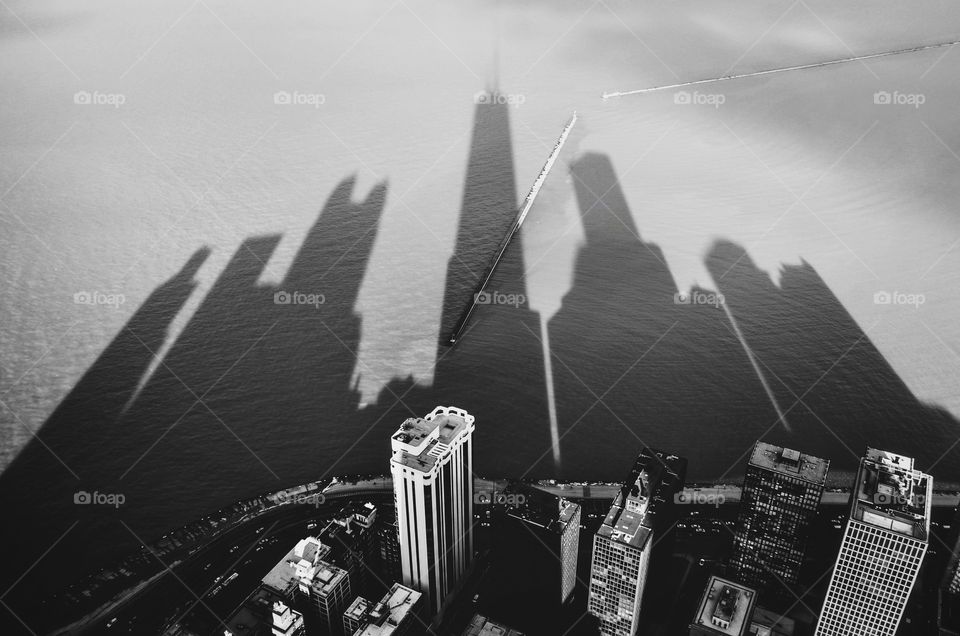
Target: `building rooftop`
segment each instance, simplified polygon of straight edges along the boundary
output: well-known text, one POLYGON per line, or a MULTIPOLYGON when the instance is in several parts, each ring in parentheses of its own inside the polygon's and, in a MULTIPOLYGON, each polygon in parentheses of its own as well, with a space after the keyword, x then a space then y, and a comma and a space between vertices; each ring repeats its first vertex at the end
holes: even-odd
POLYGON ((262 579, 263 585, 287 597, 298 586, 312 588, 315 593, 323 595, 348 575, 345 571, 323 560, 330 553, 330 547, 311 536, 300 541, 262 579))
POLYGON ((915 469, 913 458, 886 451, 869 448, 861 462, 854 490, 851 518, 924 541, 928 540, 930 524, 933 483, 932 476, 915 469))
POLYGON ((360 621, 360 627, 352 634, 347 636, 392 636, 400 626, 405 625, 411 620, 417 620, 410 615, 423 595, 419 592, 398 583, 394 583, 390 590, 375 605, 362 597, 357 597, 348 609, 345 615, 360 621))
POLYGON ((753 450, 749 463, 751 465, 801 479, 822 486, 825 481, 829 466, 829 461, 791 449, 781 447, 758 440, 753 450))
POLYGON ((236 611, 226 620, 225 626, 232 636, 253 636, 268 635, 272 633, 272 617, 274 604, 282 598, 271 590, 261 587, 248 597, 236 611))
POLYGON ((525 636, 522 632, 494 622, 482 615, 476 614, 461 636, 525 636))
POLYGON ((658 508, 664 505, 671 505, 675 492, 682 488, 686 461, 680 457, 645 448, 636 461, 633 470, 614 500, 597 534, 617 542, 643 549, 653 529, 658 508))
POLYGON ((751 619, 751 634, 755 633, 758 636, 794 636, 796 625, 796 621, 790 618, 766 609, 758 605, 754 607, 751 619))
POLYGON ((301 559, 296 553, 296 548, 292 548, 262 579, 262 584, 283 595, 287 595, 293 591, 299 583, 296 572, 296 565, 301 559))
POLYGON ((713 575, 708 582, 693 622, 702 631, 730 636, 743 636, 748 633, 757 592, 750 588, 713 575))
POLYGON ((504 490, 504 494, 512 494, 523 495, 524 499, 523 503, 516 505, 508 504, 507 515, 541 527, 551 532, 562 534, 579 509, 581 505, 536 488, 519 482, 515 482, 508 485, 504 490))
POLYGON ((363 622, 368 610, 371 606, 370 601, 361 596, 357 596, 344 613, 344 617, 363 622))
POLYGON ((334 565, 321 561, 313 571, 312 576, 308 575, 304 580, 311 588, 315 594, 322 597, 328 594, 348 576, 346 571, 334 565))
POLYGON ((391 438, 392 456, 391 461, 421 472, 430 472, 447 452, 449 445, 465 432, 473 430, 474 417, 462 409, 438 406, 429 414, 423 418, 407 418, 391 438))

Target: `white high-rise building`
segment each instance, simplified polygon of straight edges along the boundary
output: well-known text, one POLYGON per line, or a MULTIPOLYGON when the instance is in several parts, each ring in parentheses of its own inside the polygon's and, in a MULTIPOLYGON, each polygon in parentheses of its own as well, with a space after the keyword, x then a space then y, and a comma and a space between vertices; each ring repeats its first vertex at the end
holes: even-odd
POLYGON ((929 543, 931 502, 933 485, 931 476, 915 469, 913 458, 869 448, 861 462, 854 487, 849 518, 816 631, 816 636, 892 636, 896 633, 929 543))
POLYGON ((403 583, 422 592, 432 613, 439 613, 447 596, 457 588, 473 558, 473 499, 472 434, 474 430, 474 417, 463 410, 453 407, 437 407, 424 418, 408 418, 391 438, 391 463, 400 546, 403 583))

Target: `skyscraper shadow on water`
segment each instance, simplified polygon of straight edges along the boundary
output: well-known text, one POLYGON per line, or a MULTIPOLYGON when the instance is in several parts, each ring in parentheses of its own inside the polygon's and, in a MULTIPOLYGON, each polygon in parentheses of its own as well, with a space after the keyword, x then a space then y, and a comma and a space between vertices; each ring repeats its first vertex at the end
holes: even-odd
POLYGON ((336 187, 302 243, 283 281, 275 287, 257 283, 281 237, 274 235, 245 239, 149 378, 144 375, 168 338, 168 328, 195 287, 193 278, 209 251, 200 249, 176 275, 153 292, 50 417, 34 439, 0 477, 0 506, 18 522, 4 525, 4 586, 17 585, 4 600, 14 606, 44 599, 82 573, 92 571, 139 545, 121 521, 146 541, 240 498, 318 478, 324 462, 345 453, 360 432, 356 426, 358 395, 350 384, 360 335, 360 318, 353 310, 385 202, 386 184, 378 184, 359 202, 353 201, 354 178, 345 179, 336 187), (123 494, 126 502, 117 509, 101 506, 75 506, 72 499, 78 490, 123 494), (48 557, 33 563, 60 539, 48 557))
POLYGON ((789 427, 773 427, 767 441, 796 447, 831 460, 831 469, 854 471, 866 445, 914 456, 920 469, 955 476, 960 462, 960 449, 950 450, 960 432, 956 419, 944 409, 919 401, 808 261, 781 267, 779 284, 757 267, 743 248, 729 241, 716 241, 705 261, 732 315, 752 351, 786 417, 789 427))
MULTIPOLYGON (((608 158, 586 153, 570 166, 586 239, 576 259, 573 284, 549 325, 564 475, 571 478, 620 478, 641 445, 656 446, 688 457, 692 479, 742 475, 743 456, 757 438, 790 446, 830 459, 834 469, 853 469, 866 444, 916 456, 919 467, 929 466, 956 441, 957 421, 945 410, 919 402, 809 263, 784 267, 780 287, 754 265, 743 248, 728 241, 716 241, 705 260, 720 295, 706 288, 678 289, 659 247, 641 239, 608 158)), ((943 473, 956 474, 959 452, 952 452, 937 463, 943 473)))
MULTIPOLYGON (((377 403, 364 410, 363 421, 377 424, 371 434, 385 440, 411 412, 421 415, 439 404, 461 406, 476 417, 478 433, 474 436, 474 467, 477 474, 519 477, 529 473, 550 443, 540 315, 529 307, 526 283, 522 230, 513 237, 484 293, 483 299, 454 347, 448 341, 462 313, 469 307, 501 241, 513 226, 518 208, 510 119, 510 106, 493 97, 475 105, 473 127, 454 250, 448 262, 433 381, 431 387, 417 387, 398 379, 382 392, 377 403)), ((544 464, 537 475, 543 477, 554 474, 552 465, 544 464)))
POLYGON ((570 168, 586 241, 575 258, 573 283, 549 326, 564 477, 622 480, 643 445, 661 448, 688 457, 691 475, 712 473, 733 460, 724 449, 745 448, 776 414, 764 397, 761 385, 749 370, 749 361, 727 324, 722 308, 708 303, 709 289, 678 290, 660 247, 642 239, 607 156, 588 152, 577 159, 570 168))

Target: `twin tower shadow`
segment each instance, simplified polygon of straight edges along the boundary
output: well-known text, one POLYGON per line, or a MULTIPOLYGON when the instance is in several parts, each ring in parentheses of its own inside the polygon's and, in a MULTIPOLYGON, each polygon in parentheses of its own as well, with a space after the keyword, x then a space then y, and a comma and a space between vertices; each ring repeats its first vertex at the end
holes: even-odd
MULTIPOLYGON (((152 364, 195 286, 194 277, 210 252, 201 248, 147 299, 0 478, 0 504, 17 522, 3 525, 6 588, 58 539, 57 549, 31 569, 11 595, 45 598, 77 576, 138 545, 129 528, 146 540, 240 498, 333 474, 388 471, 389 436, 403 419, 443 403, 462 407, 476 415, 475 464, 480 475, 620 480, 643 443, 688 456, 692 478, 718 477, 741 469, 741 456, 759 437, 832 459, 834 467, 852 469, 866 444, 914 455, 922 467, 932 462, 957 438, 957 422, 946 412, 918 401, 809 264, 783 267, 779 287, 735 243, 716 242, 705 261, 730 311, 710 305, 676 303, 678 290, 660 248, 642 239, 607 156, 584 154, 569 165, 586 239, 576 258, 573 283, 557 313, 546 323, 528 305, 483 305, 454 349, 444 344, 498 243, 512 224, 517 205, 508 105, 492 103, 477 105, 455 249, 448 266, 434 380, 430 387, 399 377, 384 387, 376 402, 363 407, 352 380, 362 328, 355 306, 387 197, 386 183, 358 196, 353 178, 344 179, 330 196, 281 283, 273 287, 257 283, 281 236, 254 237, 242 243, 158 366, 152 364), (543 336, 548 335, 562 465, 553 463, 543 336), (127 502, 119 509, 72 504, 76 490, 123 493, 127 502), (737 322, 789 424, 783 425, 733 326, 737 322), (277 292, 324 294, 322 305, 277 304, 277 292)), ((503 294, 527 294, 521 232, 509 248, 490 287, 503 294)), ((954 452, 939 463, 939 472, 955 475, 959 456, 954 452)))

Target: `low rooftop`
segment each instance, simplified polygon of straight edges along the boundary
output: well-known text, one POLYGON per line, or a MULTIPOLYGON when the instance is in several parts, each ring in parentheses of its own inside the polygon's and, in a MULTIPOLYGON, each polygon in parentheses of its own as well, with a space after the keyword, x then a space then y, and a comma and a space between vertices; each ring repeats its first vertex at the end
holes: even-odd
POLYGON ((795 450, 781 447, 758 440, 749 461, 751 465, 801 479, 822 486, 825 481, 830 461, 795 450))
POLYGON ((402 626, 406 626, 410 621, 417 620, 411 614, 422 596, 419 592, 398 583, 394 583, 390 590, 384 595, 378 603, 372 604, 359 597, 357 600, 364 600, 366 604, 365 613, 360 627, 352 636, 392 636, 402 626))
POLYGON ((757 595, 755 590, 723 578, 712 576, 708 582, 693 622, 703 632, 728 636, 745 636, 750 628, 750 621, 757 595))
POLYGON ((232 636, 257 636, 271 633, 273 604, 283 598, 270 590, 261 587, 248 597, 234 613, 227 619, 225 626, 232 636))
POLYGON ((512 494, 521 495, 525 498, 523 504, 513 505, 508 504, 507 515, 541 527, 551 532, 561 534, 580 509, 580 505, 571 501, 526 484, 516 482, 510 484, 504 489, 504 493, 508 495, 512 494))
POLYGON ((294 589, 298 584, 296 573, 296 565, 301 559, 296 553, 296 547, 290 550, 262 579, 262 583, 266 586, 282 595, 286 595, 294 589))
POLYGON ((869 448, 861 462, 854 490, 855 496, 851 510, 851 517, 859 521, 883 528, 924 541, 929 538, 933 483, 932 476, 915 469, 913 458, 886 451, 869 448))
POLYGON ((494 622, 482 615, 476 614, 461 636, 525 636, 522 632, 494 622))

